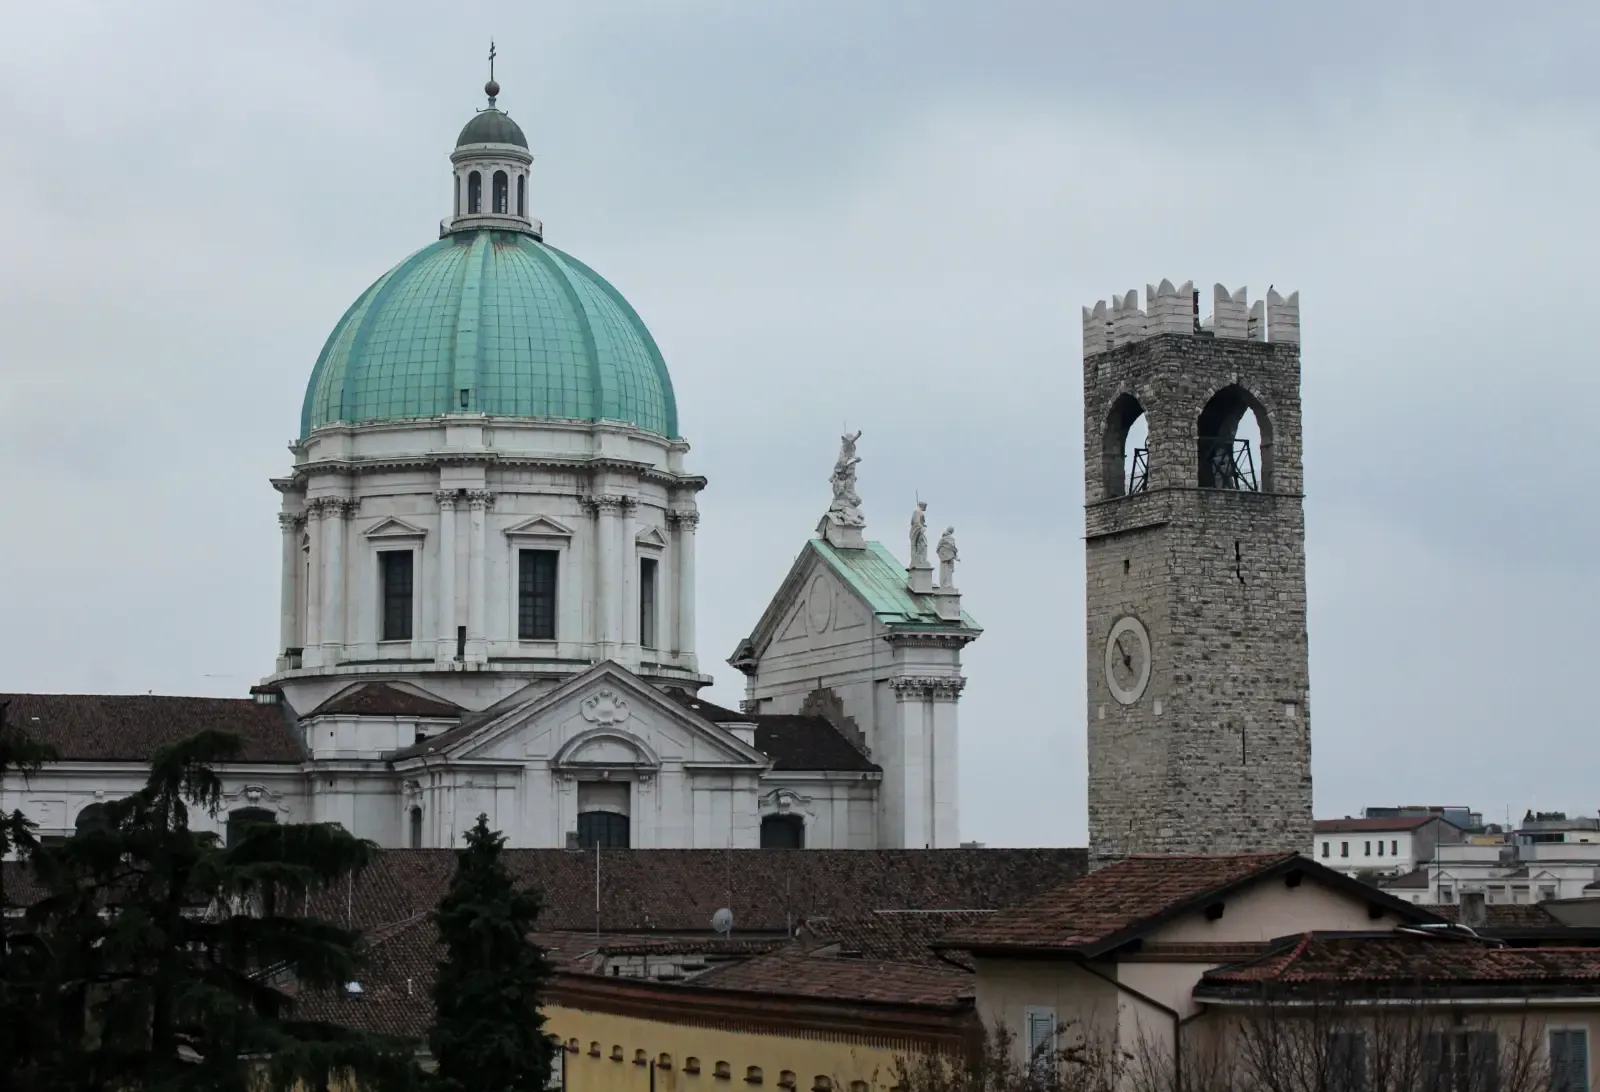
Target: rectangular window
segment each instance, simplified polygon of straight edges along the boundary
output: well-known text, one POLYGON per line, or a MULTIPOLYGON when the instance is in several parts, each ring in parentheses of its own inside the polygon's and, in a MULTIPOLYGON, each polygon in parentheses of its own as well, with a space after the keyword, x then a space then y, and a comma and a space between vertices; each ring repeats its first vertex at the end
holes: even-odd
POLYGON ((413 628, 413 552, 409 550, 394 550, 379 552, 382 611, 382 641, 411 640, 413 628))
POLYGON ((1330 857, 1331 843, 1328 841, 1324 840, 1321 845, 1321 857, 1326 858, 1330 857))
POLYGON ((1549 1034, 1550 1076, 1550 1092, 1590 1092, 1589 1072, 1590 1068, 1587 1031, 1580 1028, 1551 1030, 1549 1034))
POLYGON ((1398 840, 1391 840, 1391 856, 1399 856, 1398 847, 1398 840))
POLYGON ((523 640, 555 640, 556 634, 557 581, 559 556, 558 551, 525 549, 519 551, 518 600, 518 639, 523 640))
POLYGON ((1385 848, 1383 840, 1379 840, 1377 844, 1378 849, 1377 854, 1379 857, 1383 857, 1385 848))
POLYGON ((1055 1066, 1056 1038, 1057 1023, 1053 1007, 1040 1007, 1030 1006, 1025 1009, 1024 1043, 1027 1064, 1031 1070, 1048 1072, 1055 1066))
POLYGON ((1341 843, 1341 847, 1340 854, 1341 858, 1349 858, 1349 842, 1345 841, 1341 843))
POLYGON ((1364 845, 1364 856, 1368 857, 1372 856, 1372 843, 1368 840, 1364 845))
POLYGON ((643 647, 653 649, 657 647, 657 581, 658 561, 654 558, 641 558, 639 562, 639 624, 640 642, 643 647))
POLYGON ((1452 887, 1442 885, 1439 889, 1439 898, 1442 903, 1454 903, 1454 891, 1452 887))
POLYGON ((1326 1060, 1328 1081, 1325 1086, 1329 1092, 1370 1092, 1370 1072, 1367 1035, 1361 1031, 1332 1031, 1328 1036, 1326 1060))
POLYGON ((1552 900, 1557 897, 1557 888, 1553 885, 1541 885, 1539 888, 1539 901, 1552 900))
POLYGON ((1499 1049, 1496 1033, 1492 1031, 1446 1031, 1429 1033, 1425 1042, 1423 1063, 1424 1091, 1431 1092, 1494 1092, 1501 1086, 1498 1079, 1499 1049))

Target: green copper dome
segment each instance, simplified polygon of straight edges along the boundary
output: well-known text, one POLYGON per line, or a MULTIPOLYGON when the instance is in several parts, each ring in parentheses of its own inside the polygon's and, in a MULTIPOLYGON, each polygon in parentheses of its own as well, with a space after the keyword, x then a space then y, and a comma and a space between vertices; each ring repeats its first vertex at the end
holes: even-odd
POLYGON ((491 106, 491 108, 480 111, 464 126, 458 138, 457 147, 483 143, 508 144, 526 149, 528 145, 521 127, 505 113, 491 106))
POLYGON ((308 384, 301 419, 302 438, 321 425, 434 417, 448 412, 541 419, 626 422, 671 439, 678 438, 677 412, 670 377, 654 340, 633 309, 611 285, 582 263, 526 233, 481 230, 454 233, 412 255, 380 278, 355 301, 328 337, 308 384))

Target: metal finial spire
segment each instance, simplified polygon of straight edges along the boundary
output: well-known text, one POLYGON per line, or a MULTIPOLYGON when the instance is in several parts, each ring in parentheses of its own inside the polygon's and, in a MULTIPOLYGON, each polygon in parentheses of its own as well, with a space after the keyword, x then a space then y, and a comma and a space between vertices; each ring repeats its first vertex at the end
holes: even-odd
POLYGON ((489 64, 489 79, 485 86, 485 92, 488 98, 488 106, 494 109, 500 88, 494 76, 494 63, 497 55, 494 41, 492 39, 488 56, 489 64))

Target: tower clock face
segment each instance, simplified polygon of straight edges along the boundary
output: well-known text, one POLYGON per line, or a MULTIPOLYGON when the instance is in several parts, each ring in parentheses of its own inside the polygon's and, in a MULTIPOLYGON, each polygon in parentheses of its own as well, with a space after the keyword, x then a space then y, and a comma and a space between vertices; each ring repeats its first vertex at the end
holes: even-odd
POLYGON ((1139 620, 1131 616, 1125 616, 1117 621, 1112 628, 1107 641, 1105 657, 1105 671, 1108 685, 1114 699, 1122 705, 1132 705, 1140 699, 1148 686, 1151 670, 1151 647, 1148 632, 1139 620))

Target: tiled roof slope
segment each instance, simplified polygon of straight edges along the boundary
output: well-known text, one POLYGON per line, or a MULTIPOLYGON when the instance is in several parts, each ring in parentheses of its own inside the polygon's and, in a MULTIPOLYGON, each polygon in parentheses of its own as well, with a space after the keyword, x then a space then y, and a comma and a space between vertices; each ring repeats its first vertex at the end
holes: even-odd
POLYGON ((1314 821, 1313 833, 1367 833, 1415 830, 1436 820, 1449 824, 1442 816, 1433 815, 1385 818, 1348 818, 1314 821))
POLYGON ((881 767, 870 760, 829 722, 821 716, 781 714, 748 714, 727 709, 673 687, 663 691, 671 700, 717 724, 751 724, 755 726, 755 747, 773 760, 773 768, 780 771, 793 770, 843 772, 881 772, 881 767))
POLYGON ((1196 989, 1196 1000, 1213 1000, 1258 995, 1264 989, 1276 988, 1293 992, 1348 989, 1358 996, 1371 996, 1374 989, 1382 989, 1386 996, 1431 996, 1445 988, 1511 992, 1517 996, 1529 996, 1558 987, 1590 994, 1600 992, 1600 948, 1499 947, 1472 940, 1396 932, 1364 935, 1308 934, 1290 939, 1271 952, 1254 960, 1209 971, 1196 989))
POLYGON ((204 730, 226 731, 239 736, 243 747, 239 761, 257 763, 300 763, 303 755, 282 706, 243 699, 142 695, 0 694, 0 703, 9 703, 8 721, 40 742, 53 746, 62 761, 148 761, 160 746, 175 743, 204 730))
POLYGON ((842 957, 937 965, 948 969, 950 964, 934 950, 933 945, 953 931, 986 921, 994 915, 994 910, 953 909, 949 910, 877 910, 865 915, 811 918, 804 926, 804 934, 812 940, 838 946, 838 954, 842 957))
MULTIPOLYGON (((1563 923, 1540 904, 1488 904, 1483 907, 1485 914, 1484 928, 1544 928, 1553 929, 1564 928, 1563 923)), ((1432 904, 1424 907, 1447 922, 1460 922, 1460 904, 1432 904)))
MULTIPOLYGON (((546 908, 539 925, 548 930, 709 933, 710 917, 723 905, 733 909, 736 936, 758 933, 782 934, 814 915, 863 915, 879 909, 973 909, 1015 905, 1084 872, 1086 860, 1082 849, 819 850, 625 850, 600 853, 600 914, 596 915, 595 853, 556 849, 512 849, 503 854, 514 876, 543 890, 546 908)), ((324 892, 317 910, 333 921, 368 930, 433 908, 447 887, 456 859, 450 850, 387 850, 345 890, 324 892)))
POLYGON ((986 921, 952 933, 938 945, 977 951, 1020 951, 1072 953, 1093 956, 1112 949, 1161 924, 1261 879, 1294 871, 1317 878, 1324 885, 1349 891, 1416 922, 1436 920, 1427 912, 1291 852, 1207 856, 1136 856, 1123 859, 1020 905, 996 913, 986 921))
POLYGON ((830 1000, 887 1004, 953 1007, 962 1006, 974 991, 974 976, 954 968, 874 960, 849 959, 810 955, 802 949, 789 948, 710 970, 692 979, 692 987, 782 994, 830 1000))
POLYGON ((388 684, 367 684, 335 695, 306 716, 339 715, 370 716, 392 716, 430 718, 457 718, 464 712, 460 707, 431 696, 417 694, 388 684))

